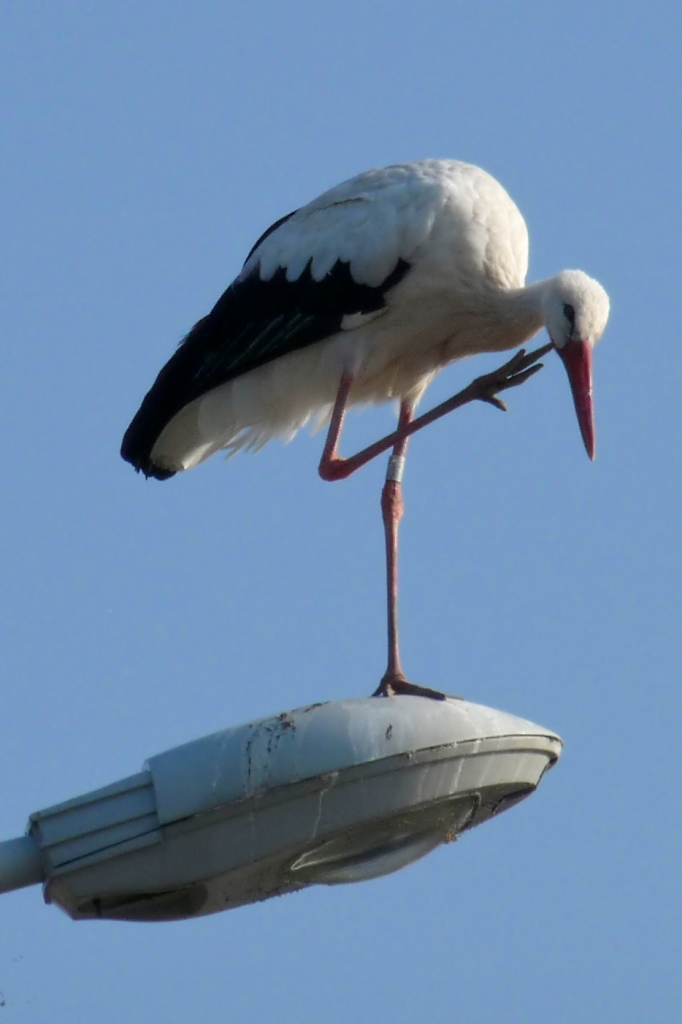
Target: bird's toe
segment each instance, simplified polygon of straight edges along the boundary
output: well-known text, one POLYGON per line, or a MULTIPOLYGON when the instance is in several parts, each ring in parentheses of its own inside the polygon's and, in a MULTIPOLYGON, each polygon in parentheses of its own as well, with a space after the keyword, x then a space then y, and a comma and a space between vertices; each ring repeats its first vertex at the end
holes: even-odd
POLYGON ((409 682, 402 674, 395 673, 386 674, 382 679, 378 687, 371 696, 380 697, 391 697, 401 695, 419 696, 441 701, 447 700, 447 695, 437 690, 409 682))

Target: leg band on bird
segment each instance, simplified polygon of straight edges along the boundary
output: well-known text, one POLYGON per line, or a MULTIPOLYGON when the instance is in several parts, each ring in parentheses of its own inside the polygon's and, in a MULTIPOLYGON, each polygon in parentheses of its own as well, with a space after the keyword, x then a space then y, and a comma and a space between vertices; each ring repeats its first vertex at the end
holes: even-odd
POLYGON ((388 461, 386 476, 386 481, 393 481, 401 484, 403 476, 405 464, 405 457, 398 455, 392 455, 388 461))

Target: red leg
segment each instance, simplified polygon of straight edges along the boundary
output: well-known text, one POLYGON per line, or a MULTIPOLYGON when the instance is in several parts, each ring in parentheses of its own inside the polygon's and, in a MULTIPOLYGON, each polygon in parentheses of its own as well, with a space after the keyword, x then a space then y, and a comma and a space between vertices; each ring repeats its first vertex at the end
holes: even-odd
POLYGON ((343 479, 352 474, 354 468, 346 469, 349 461, 338 456, 337 448, 344 420, 348 402, 348 397, 353 381, 353 374, 349 372, 344 372, 341 378, 333 409, 326 439, 318 469, 320 477, 326 481, 333 481, 343 479))
POLYGON ((509 361, 496 371, 477 378, 468 387, 423 415, 400 425, 397 430, 348 458, 339 457, 337 449, 353 379, 353 373, 346 372, 342 375, 321 460, 318 469, 320 476, 328 482, 346 478, 377 456, 448 413, 473 401, 480 400, 503 410, 507 407, 496 395, 501 391, 522 384, 539 370, 543 365, 537 361, 554 347, 547 345, 527 354, 522 349, 509 361))
MULTIPOLYGON (((404 504, 402 496, 402 476, 409 437, 406 436, 396 443, 388 463, 386 479, 382 492, 381 505, 386 548, 387 598, 388 660, 385 678, 389 682, 394 679, 405 679, 400 662, 397 613, 398 589, 398 536, 399 524, 404 512, 404 504)), ((403 400, 400 407, 398 432, 408 426, 412 418, 412 406, 403 400)))
POLYGON ((474 400, 482 400, 504 410, 505 406, 496 396, 499 391, 521 384, 542 367, 536 361, 554 346, 548 345, 528 355, 522 350, 497 371, 476 379, 464 390, 417 419, 412 419, 413 405, 404 399, 401 403, 398 429, 348 459, 338 455, 338 445, 354 377, 351 372, 344 372, 341 378, 318 471, 323 480, 330 481, 344 479, 389 448, 393 448, 381 501, 386 547, 388 635, 388 662, 386 672, 375 695, 411 694, 443 700, 446 696, 438 691, 410 683, 405 677, 400 663, 397 616, 398 580, 397 576, 398 530, 404 509, 401 480, 408 440, 412 434, 450 412, 474 400))
POLYGON ((409 435, 405 431, 412 420, 413 408, 412 403, 402 400, 397 433, 402 436, 395 444, 388 464, 386 479, 382 492, 381 504, 386 547, 387 598, 388 654, 387 668, 375 695, 391 696, 398 693, 425 696, 443 700, 445 695, 437 691, 414 685, 407 680, 402 670, 399 651, 398 620, 398 529, 404 510, 402 494, 402 478, 409 435))

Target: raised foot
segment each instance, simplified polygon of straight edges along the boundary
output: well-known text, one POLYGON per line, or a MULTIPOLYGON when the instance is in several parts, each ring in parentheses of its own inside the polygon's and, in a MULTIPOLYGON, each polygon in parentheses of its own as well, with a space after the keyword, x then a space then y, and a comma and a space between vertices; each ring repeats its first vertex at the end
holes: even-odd
POLYGON ((441 701, 447 699, 447 695, 439 691, 426 687, 411 683, 403 676, 395 673, 390 675, 387 673, 382 679, 379 686, 372 696, 379 697, 392 697, 398 695, 409 695, 425 697, 441 701))
POLYGON ((553 344, 548 344, 528 354, 523 348, 504 365, 491 373, 482 376, 473 381, 469 388, 475 398, 490 404, 503 411, 507 410, 506 404, 497 397, 498 392, 521 385, 541 369, 543 364, 538 361, 553 348, 553 344))

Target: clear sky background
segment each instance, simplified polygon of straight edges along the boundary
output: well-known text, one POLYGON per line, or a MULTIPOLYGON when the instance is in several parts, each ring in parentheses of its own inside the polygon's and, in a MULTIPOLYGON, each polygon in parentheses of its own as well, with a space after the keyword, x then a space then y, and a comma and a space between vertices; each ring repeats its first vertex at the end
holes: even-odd
MULTIPOLYGON (((524 212, 531 235, 531 280, 578 266, 602 281, 612 297, 612 319, 595 357, 598 458, 591 466, 583 451, 563 368, 553 354, 538 377, 511 395, 508 415, 484 406, 462 410, 414 439, 408 459, 402 539, 402 618, 405 667, 412 678, 530 718, 557 731, 567 743, 562 760, 529 801, 399 874, 355 887, 323 888, 196 921, 171 924, 73 923, 32 888, 0 900, 0 1022, 350 1021, 673 1021, 680 1013, 680 368, 680 33, 680 5, 575 0, 571 3, 207 2, 49 2, 0 4, 2 327, 0 387, 2 506, 0 838, 21 834, 29 813, 137 771, 146 757, 216 729, 315 701, 370 694, 384 668, 383 551, 378 507, 383 459, 339 485, 318 481, 319 434, 226 463, 220 457, 168 483, 146 482, 118 458, 121 435, 159 368, 235 275, 252 243, 270 222, 356 172, 397 161, 447 155, 480 164, 500 179, 524 212)), ((427 394, 424 410, 500 362, 491 356, 445 370, 427 394)), ((392 408, 351 415, 343 447, 348 453, 391 427, 392 408)))

